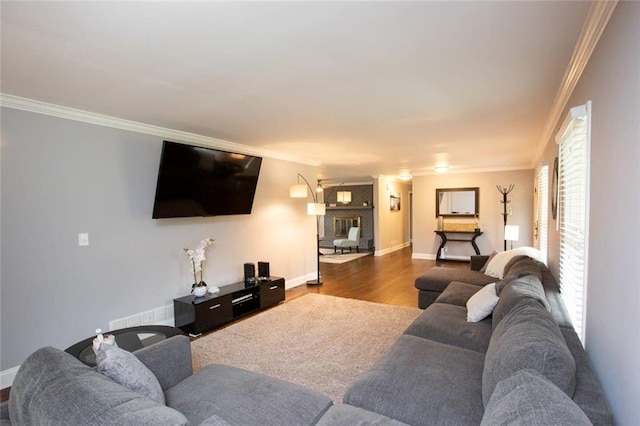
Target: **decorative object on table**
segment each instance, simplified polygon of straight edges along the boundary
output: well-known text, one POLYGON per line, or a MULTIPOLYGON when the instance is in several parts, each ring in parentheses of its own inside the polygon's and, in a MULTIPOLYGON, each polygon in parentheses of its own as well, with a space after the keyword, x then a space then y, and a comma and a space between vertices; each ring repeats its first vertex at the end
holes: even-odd
POLYGON ((391 194, 390 197, 390 211, 400 211, 401 209, 401 198, 400 193, 395 193, 397 194, 391 194))
POLYGON ((206 248, 215 241, 213 238, 206 238, 201 241, 195 250, 184 248, 183 249, 189 257, 192 264, 194 282, 191 288, 192 293, 197 297, 203 297, 207 292, 207 286, 203 279, 203 270, 202 263, 206 260, 205 253, 206 248), (197 272, 200 272, 200 280, 197 279, 197 272))
MULTIPOLYGON (((499 185, 496 186, 498 190, 503 196, 503 200, 500 201, 503 203, 503 213, 502 213, 504 220, 504 225, 506 229, 507 223, 507 217, 511 214, 510 209, 507 208, 507 204, 511 202, 511 201, 507 199, 507 195, 514 189, 514 184, 511 184, 508 188, 504 188, 499 185)), ((507 251, 507 241, 505 237, 504 244, 504 250, 507 251)))
POLYGON ((519 237, 519 226, 515 225, 505 225, 504 235, 505 241, 511 241, 511 249, 513 249, 513 241, 518 241, 519 237))
POLYGON ((443 216, 438 216, 438 221, 437 230, 439 231, 443 231, 444 229, 443 216))
POLYGON ((101 329, 99 328, 97 329, 96 330, 96 336, 93 340, 92 344, 93 346, 94 352, 97 352, 101 344, 114 345, 115 345, 115 339, 113 335, 109 334, 103 334, 101 329))

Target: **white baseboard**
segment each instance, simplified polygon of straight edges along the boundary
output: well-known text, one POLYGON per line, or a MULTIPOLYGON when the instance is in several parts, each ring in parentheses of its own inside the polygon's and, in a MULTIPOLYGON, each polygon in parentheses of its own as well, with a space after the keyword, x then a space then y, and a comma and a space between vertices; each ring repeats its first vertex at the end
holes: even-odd
POLYGON ((19 366, 18 366, 0 372, 0 389, 4 389, 8 387, 12 386, 13 380, 14 380, 19 368, 19 366))
POLYGON ((292 288, 297 287, 301 285, 306 284, 306 282, 312 280, 317 279, 317 272, 312 272, 314 273, 309 273, 305 275, 293 278, 287 279, 285 281, 285 289, 288 290, 292 288))
MULTIPOLYGON (((412 259, 433 260, 437 259, 435 254, 425 253, 413 253, 412 255, 412 259)), ((448 260, 465 261, 469 261, 472 259, 468 256, 453 256, 447 255, 446 257, 441 259, 442 260, 448 260)))
POLYGON ((381 250, 377 250, 374 252, 374 256, 382 256, 402 249, 408 247, 411 243, 407 241, 407 242, 400 244, 398 244, 392 247, 385 249, 381 250))
POLYGON ((435 254, 423 253, 414 253, 416 252, 412 253, 412 259, 431 260, 435 260, 436 258, 435 254))

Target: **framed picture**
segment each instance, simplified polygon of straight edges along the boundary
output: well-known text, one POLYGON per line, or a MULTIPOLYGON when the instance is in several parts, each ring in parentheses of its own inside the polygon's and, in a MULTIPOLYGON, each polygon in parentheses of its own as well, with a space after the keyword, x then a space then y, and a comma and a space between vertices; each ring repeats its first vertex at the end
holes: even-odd
POLYGON ((401 202, 400 193, 396 193, 398 194, 391 194, 390 197, 390 211, 400 211, 401 207, 401 202))

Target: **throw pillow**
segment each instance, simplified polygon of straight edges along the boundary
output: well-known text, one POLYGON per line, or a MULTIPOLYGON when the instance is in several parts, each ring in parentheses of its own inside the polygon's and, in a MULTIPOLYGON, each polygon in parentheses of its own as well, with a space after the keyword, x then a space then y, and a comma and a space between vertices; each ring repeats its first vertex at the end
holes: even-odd
POLYGON ((496 293, 495 287, 495 283, 492 283, 485 286, 473 295, 466 303, 467 309, 467 322, 478 322, 490 315, 498 302, 499 298, 496 293))
POLYGON ((577 405, 574 401, 536 370, 524 369, 498 383, 488 403, 480 425, 515 425, 530 424, 549 425, 553 424, 562 425, 592 425, 586 414, 577 405))
POLYGON ((502 279, 504 275, 505 267, 513 257, 517 256, 524 255, 544 263, 544 260, 540 251, 532 247, 519 247, 519 248, 497 253, 491 260, 487 262, 487 267, 484 273, 495 278, 502 279))
POLYGON ((100 344, 96 351, 97 370, 117 383, 127 388, 161 404, 165 404, 165 398, 161 387, 156 377, 135 355, 116 346, 107 344, 100 344))

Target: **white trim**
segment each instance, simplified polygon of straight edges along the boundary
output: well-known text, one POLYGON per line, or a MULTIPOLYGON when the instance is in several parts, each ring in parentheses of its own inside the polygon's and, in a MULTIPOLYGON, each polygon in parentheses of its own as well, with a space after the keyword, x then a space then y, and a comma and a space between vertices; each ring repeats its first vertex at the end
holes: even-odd
POLYGON ((11 386, 15 378, 17 373, 20 366, 17 366, 0 372, 0 389, 4 389, 11 386))
POLYGON ((185 142, 218 148, 223 150, 287 161, 314 166, 320 166, 320 162, 312 159, 299 157, 274 151, 244 145, 224 140, 147 124, 80 110, 24 98, 6 94, 0 92, 0 106, 15 109, 102 126, 156 136, 174 141, 185 142))
POLYGON ((547 119, 540 145, 533 162, 534 166, 539 163, 548 143, 554 134, 554 129, 588 63, 589 60, 619 0, 609 0, 607 1, 593 1, 582 28, 581 32, 553 103, 552 109, 547 119))
POLYGON ((523 165, 519 166, 499 167, 476 168, 456 169, 451 168, 445 173, 439 173, 432 170, 411 172, 412 176, 413 177, 440 175, 440 176, 445 175, 462 174, 479 173, 502 172, 510 171, 531 170, 536 168, 529 165, 523 165))
POLYGON ((559 129, 555 136, 556 143, 559 144, 561 139, 569 128, 573 120, 577 118, 584 117, 590 117, 590 100, 587 107, 587 104, 577 106, 570 109, 563 123, 559 129))
POLYGON ((374 252, 374 256, 381 256, 400 250, 409 246, 410 246, 410 242, 406 242, 386 249, 381 250, 377 250, 374 252))
POLYGON ((412 253, 412 254, 411 258, 414 259, 431 260, 435 260, 436 258, 435 254, 423 253, 412 253))

